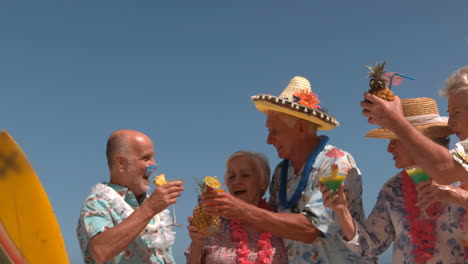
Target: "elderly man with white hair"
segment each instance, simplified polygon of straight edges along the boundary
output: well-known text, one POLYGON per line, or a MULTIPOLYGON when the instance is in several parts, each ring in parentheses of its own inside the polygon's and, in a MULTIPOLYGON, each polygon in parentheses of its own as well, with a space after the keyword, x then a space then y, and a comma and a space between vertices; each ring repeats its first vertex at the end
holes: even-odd
POLYGON ((279 97, 265 94, 252 96, 256 108, 267 115, 266 126, 269 132, 267 143, 274 146, 279 157, 284 160, 276 167, 270 186, 270 204, 276 212, 269 211, 247 204, 240 204, 222 193, 209 193, 202 196, 204 204, 215 204, 204 208, 208 213, 230 219, 240 219, 279 237, 282 237, 287 251, 289 263, 303 263, 328 264, 369 263, 374 261, 358 256, 348 249, 337 236, 337 225, 330 210, 324 206, 319 186, 322 177, 337 180, 344 180, 344 186, 349 198, 349 211, 358 222, 364 219, 362 204, 362 180, 360 172, 351 154, 328 144, 329 137, 317 134, 318 130, 331 130, 338 126, 337 120, 318 105, 319 101, 316 94, 312 93, 309 81, 306 78, 295 76, 279 97))
POLYGON ((182 181, 169 182, 159 187, 148 195, 150 183, 148 168, 155 165, 154 154, 154 146, 152 140, 145 134, 136 130, 122 129, 112 133, 107 142, 106 153, 110 175, 109 182, 102 182, 95 185, 81 208, 76 232, 85 264, 108 263, 118 264, 141 263, 158 263, 171 264, 175 262, 173 258, 172 247, 175 237, 170 225, 172 221, 166 208, 177 201, 184 189, 182 181))

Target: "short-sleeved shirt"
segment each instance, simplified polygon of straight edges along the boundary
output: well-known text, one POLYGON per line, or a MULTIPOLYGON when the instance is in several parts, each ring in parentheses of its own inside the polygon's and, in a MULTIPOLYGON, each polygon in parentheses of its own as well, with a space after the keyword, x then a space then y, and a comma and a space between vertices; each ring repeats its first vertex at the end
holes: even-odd
MULTIPOLYGON (((96 196, 95 194, 91 194, 86 200, 81 210, 77 228, 77 234, 82 253, 85 263, 90 264, 96 263, 92 258, 88 249, 88 243, 93 237, 106 230, 115 226, 123 221, 122 215, 115 211, 110 203, 104 199, 96 196)), ((110 264, 144 263, 147 264, 165 264, 174 263, 171 248, 163 249, 153 249, 146 240, 142 238, 143 233, 141 233, 127 248, 111 260, 104 262, 110 264)), ((125 187, 119 185, 104 183, 116 191, 120 195, 121 195, 126 203, 135 210, 140 204, 134 194, 125 187)), ((164 232, 164 229, 160 227, 157 232, 164 232)), ((153 218, 149 224, 153 224, 153 218)))
MULTIPOLYGON (((414 258, 412 252, 415 248, 411 242, 411 238, 409 232, 409 223, 406 217, 405 201, 404 197, 402 175, 398 174, 385 183, 380 192, 375 206, 364 225, 356 223, 356 235, 351 242, 347 243, 348 247, 357 253, 366 256, 376 256, 382 253, 393 243, 393 250, 392 263, 399 264, 407 264, 414 263, 414 258)), ((464 210, 461 206, 451 203, 443 205, 434 227, 434 231, 436 239, 436 243, 433 257, 426 262, 428 264, 461 264, 466 263, 464 249, 462 244, 463 232, 460 226, 460 220, 464 210)))
MULTIPOLYGON (((336 158, 328 152, 339 150, 327 144, 322 151, 318 154, 312 167, 307 184, 298 202, 290 208, 284 208, 280 206, 279 199, 280 181, 282 168, 284 161, 280 163, 275 170, 270 188, 270 205, 277 209, 278 212, 285 213, 300 213, 305 215, 309 220, 321 233, 313 243, 308 243, 286 239, 283 239, 287 251, 289 263, 339 264, 356 263, 375 263, 372 260, 360 257, 347 248, 342 242, 337 233, 339 225, 336 220, 329 221, 330 217, 334 218, 333 210, 329 210, 323 203, 322 194, 319 187, 319 179, 322 173, 321 169, 324 164, 336 163, 345 164, 349 168, 341 168, 349 171, 344 183, 346 192, 349 202, 348 206, 353 218, 359 221, 364 220, 364 213, 362 205, 362 178, 353 158, 348 152, 339 149, 344 155, 336 158)), ((299 184, 304 168, 296 175, 294 166, 290 161, 287 170, 287 177, 286 198, 290 199, 299 184)))
MULTIPOLYGON (((454 148, 450 151, 450 153, 455 161, 461 165, 464 169, 468 171, 468 138, 455 144, 454 148)), ((463 222, 465 223, 461 226, 463 226, 465 235, 464 240, 465 247, 468 249, 468 214, 465 209, 463 222)), ((462 189, 468 190, 468 179, 466 179, 461 185, 462 189)))

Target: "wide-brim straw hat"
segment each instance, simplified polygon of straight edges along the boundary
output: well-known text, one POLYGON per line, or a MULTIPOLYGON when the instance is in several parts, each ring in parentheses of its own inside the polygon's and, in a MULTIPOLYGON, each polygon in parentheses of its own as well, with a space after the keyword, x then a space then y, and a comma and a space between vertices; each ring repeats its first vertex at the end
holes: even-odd
MULTIPOLYGON (((436 101, 430 98, 414 98, 410 99, 401 99, 401 103, 404 115, 408 121, 426 136, 433 139, 448 136, 453 133, 447 125, 448 118, 440 116, 436 101)), ((380 128, 369 131, 364 137, 372 138, 393 139, 397 139, 396 135, 388 129, 380 128)))
POLYGON ((305 77, 295 76, 284 90, 279 96, 264 94, 255 95, 251 97, 257 109, 265 114, 269 111, 274 111, 279 112, 299 118, 318 125, 318 129, 325 130, 331 130, 340 125, 339 124, 335 117, 328 114, 321 110, 320 106, 316 105, 320 102, 315 94, 312 92, 310 83, 305 77))

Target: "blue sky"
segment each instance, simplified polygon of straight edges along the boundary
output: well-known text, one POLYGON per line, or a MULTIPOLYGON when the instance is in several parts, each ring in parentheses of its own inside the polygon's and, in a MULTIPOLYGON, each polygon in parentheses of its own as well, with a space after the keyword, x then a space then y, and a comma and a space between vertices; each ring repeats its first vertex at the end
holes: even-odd
MULTIPOLYGON (((251 95, 267 92, 278 96, 292 77, 298 75, 309 79, 323 106, 340 121, 341 127, 325 133, 331 137, 330 143, 349 151, 354 155, 364 177, 363 196, 366 213, 370 213, 381 185, 397 172, 386 149, 387 141, 362 137, 372 127, 360 113, 359 103, 368 86, 366 65, 372 65, 377 61, 387 61, 388 69, 415 77, 416 81, 406 81, 394 90, 402 98, 421 97, 435 97, 442 113, 446 113, 446 99, 437 96, 449 74, 468 62, 468 2, 463 0, 442 1, 276 1, 4 1, 0 2, 0 128, 10 133, 22 147, 43 183, 59 220, 71 263, 82 263, 75 230, 79 209, 94 183, 109 180, 104 151, 107 138, 115 129, 130 128, 147 133, 154 141, 160 171, 171 177, 185 179, 185 192, 177 204, 178 218, 185 224, 196 202, 194 177, 200 179, 207 175, 223 177, 225 158, 238 149, 264 152, 269 157, 272 168, 279 162, 274 149, 266 144, 265 116, 257 111, 250 100, 251 95)), ((178 263, 184 263, 183 252, 190 240, 184 227, 178 233, 174 251, 178 263)), ((381 263, 389 263, 388 253, 381 263)))

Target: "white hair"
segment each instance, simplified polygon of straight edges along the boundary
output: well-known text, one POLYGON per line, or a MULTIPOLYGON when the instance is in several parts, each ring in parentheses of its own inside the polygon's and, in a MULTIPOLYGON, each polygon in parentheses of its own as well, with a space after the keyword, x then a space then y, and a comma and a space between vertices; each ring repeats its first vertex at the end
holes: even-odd
POLYGON ((468 92, 468 66, 465 66, 452 73, 446 81, 444 89, 442 89, 441 94, 443 96, 452 96, 457 94, 461 92, 468 92))
MULTIPOLYGON (((241 156, 245 156, 249 158, 254 161, 254 163, 260 174, 260 179, 262 184, 266 186, 265 190, 262 190, 262 196, 264 195, 270 183, 270 171, 269 162, 266 156, 261 153, 257 152, 244 151, 242 150, 234 153, 230 156, 228 158, 226 161, 226 167, 228 167, 229 163, 234 159, 241 156)), ((224 176, 224 181, 226 182, 227 173, 224 176)))
POLYGON ((290 115, 275 111, 268 111, 268 114, 274 116, 278 118, 286 124, 289 128, 293 128, 296 124, 298 121, 302 121, 306 122, 307 126, 307 130, 308 134, 315 135, 316 135, 318 125, 316 124, 290 115))

